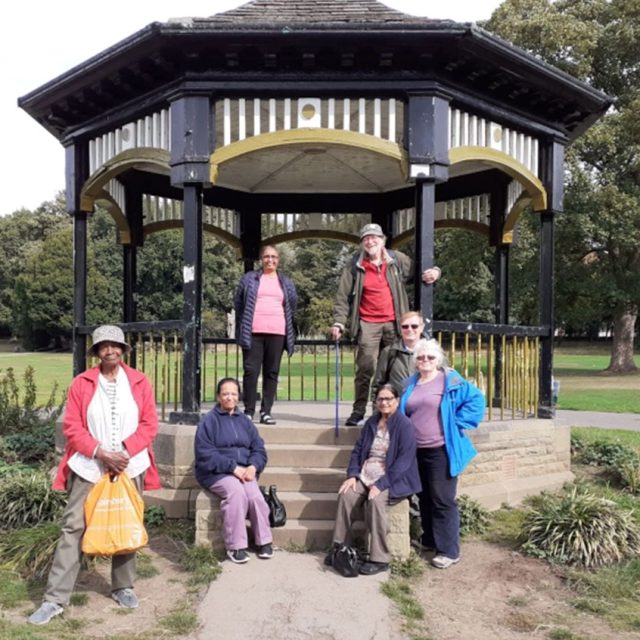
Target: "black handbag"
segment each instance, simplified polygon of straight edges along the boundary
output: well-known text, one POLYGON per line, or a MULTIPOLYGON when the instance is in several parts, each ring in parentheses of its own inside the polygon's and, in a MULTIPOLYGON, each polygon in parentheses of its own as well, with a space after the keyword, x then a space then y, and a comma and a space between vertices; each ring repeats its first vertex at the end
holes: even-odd
POLYGON ((286 508, 277 495, 277 490, 276 485, 270 485, 268 490, 263 486, 260 487, 265 500, 269 508, 269 520, 271 528, 281 527, 286 524, 287 518, 286 508))
POLYGON ((358 551, 353 547, 345 544, 341 544, 333 550, 332 565, 337 572, 344 577, 357 577, 359 574, 359 569, 360 561, 358 551))

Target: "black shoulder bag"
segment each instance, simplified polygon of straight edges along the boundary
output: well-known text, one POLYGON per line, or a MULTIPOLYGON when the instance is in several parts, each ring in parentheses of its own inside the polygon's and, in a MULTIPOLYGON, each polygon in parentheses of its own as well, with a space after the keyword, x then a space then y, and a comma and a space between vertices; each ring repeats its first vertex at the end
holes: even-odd
POLYGON ((332 566, 337 572, 344 577, 357 577, 359 574, 359 568, 360 562, 358 552, 354 547, 345 544, 341 544, 333 550, 332 566))
POLYGON ((271 528, 281 527, 285 525, 287 519, 286 508, 277 495, 277 490, 276 485, 270 485, 268 490, 263 486, 259 487, 269 508, 269 520, 271 528))

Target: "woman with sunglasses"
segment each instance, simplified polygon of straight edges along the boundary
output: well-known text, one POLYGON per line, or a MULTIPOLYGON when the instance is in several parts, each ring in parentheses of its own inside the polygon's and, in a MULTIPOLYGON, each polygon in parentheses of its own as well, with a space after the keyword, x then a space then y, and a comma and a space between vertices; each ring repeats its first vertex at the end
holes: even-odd
MULTIPOLYGON (((387 570, 391 557, 387 541, 387 507, 400 501, 421 490, 417 466, 415 434, 411 422, 398 411, 399 393, 393 386, 386 384, 379 389, 376 400, 377 410, 365 423, 352 452, 347 471, 347 478, 338 489, 338 506, 334 532, 334 549, 351 540, 353 521, 362 519, 362 510, 369 539, 369 559, 358 566, 361 575, 372 575, 387 570)), ((326 557, 325 564, 332 565, 333 551, 326 557)))
POLYGON ((416 372, 411 378, 401 400, 400 408, 410 419, 415 430, 418 468, 423 489, 419 496, 422 527, 422 550, 435 553, 430 562, 436 568, 445 569, 459 561, 459 513, 456 501, 457 478, 476 454, 475 448, 464 432, 465 429, 475 429, 484 417, 485 409, 485 400, 481 391, 454 370, 446 367, 445 355, 437 340, 421 339, 414 348, 414 356, 416 372))
POLYGON ((408 311, 401 315, 400 322, 401 337, 392 344, 386 347, 381 351, 373 381, 371 397, 375 404, 378 389, 384 384, 390 384, 400 390, 404 389, 407 379, 415 370, 413 355, 413 351, 424 330, 424 322, 419 311, 408 311))

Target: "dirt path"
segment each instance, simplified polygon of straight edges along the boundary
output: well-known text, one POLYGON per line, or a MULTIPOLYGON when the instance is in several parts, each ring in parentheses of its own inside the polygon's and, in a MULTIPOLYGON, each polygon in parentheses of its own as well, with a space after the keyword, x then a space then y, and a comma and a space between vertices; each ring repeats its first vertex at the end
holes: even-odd
MULTIPOLYGON (((366 640, 370 638, 409 638, 397 609, 379 590, 378 580, 374 583, 365 578, 347 581, 332 573, 325 574, 320 557, 278 551, 269 563, 254 561, 239 568, 225 563, 223 572, 207 595, 203 589, 199 596, 187 584, 189 575, 180 568, 178 547, 166 538, 154 539, 145 552, 158 575, 139 579, 135 585, 141 607, 132 611, 121 610, 109 598, 109 563, 101 563, 95 572, 81 574, 76 592, 88 595, 86 605, 68 607, 63 617, 54 620, 46 629, 46 637, 67 637, 71 628, 77 629, 75 638, 135 638, 136 634, 153 629, 154 638, 175 638, 160 621, 176 610, 200 612, 200 628, 190 633, 189 638, 227 638, 217 635, 222 619, 228 616, 247 621, 259 609, 267 611, 279 638, 290 640, 310 640, 310 630, 319 627, 318 617, 327 620, 328 611, 337 611, 348 600, 349 624, 328 626, 322 638, 328 640, 366 640), (232 591, 234 574, 246 571, 243 596, 215 615, 212 609, 222 605, 226 593, 232 591), (269 604, 269 590, 259 591, 258 585, 265 570, 271 572, 280 586, 272 587, 273 603, 269 604), (386 614, 371 630, 373 619, 367 612, 371 607, 386 614), (281 603, 284 593, 296 612, 312 612, 307 616, 295 615, 281 603), (258 606, 251 599, 258 594, 258 606), (296 589, 295 599, 288 593, 296 589)), ((413 583, 413 593, 425 610, 425 620, 418 637, 433 640, 500 640, 547 639, 553 629, 568 629, 577 637, 596 640, 638 640, 640 634, 615 631, 599 618, 579 611, 571 605, 576 597, 548 564, 526 557, 499 546, 483 542, 468 542, 462 544, 462 561, 445 572, 430 568, 413 583)), ((8 620, 21 624, 33 608, 25 605, 1 613, 8 620)))
POLYGON ((470 542, 462 544, 462 561, 446 571, 429 569, 414 586, 414 593, 424 608, 426 616, 425 630, 431 640, 522 640, 526 638, 547 638, 553 629, 567 629, 577 636, 596 640, 638 640, 639 634, 613 630, 599 618, 579 611, 571 605, 577 597, 547 563, 526 557, 499 546, 481 542, 470 542))

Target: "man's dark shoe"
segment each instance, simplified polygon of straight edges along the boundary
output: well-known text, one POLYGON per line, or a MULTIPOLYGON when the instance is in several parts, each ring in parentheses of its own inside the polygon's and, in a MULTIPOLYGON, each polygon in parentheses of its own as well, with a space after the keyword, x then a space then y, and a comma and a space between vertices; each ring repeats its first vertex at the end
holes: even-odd
POLYGON ((359 426, 362 422, 364 419, 364 415, 353 412, 345 422, 346 426, 359 426))
POLYGON ((362 575, 374 575, 388 570, 390 564, 386 563, 382 563, 369 561, 360 564, 359 569, 359 573, 362 575))

